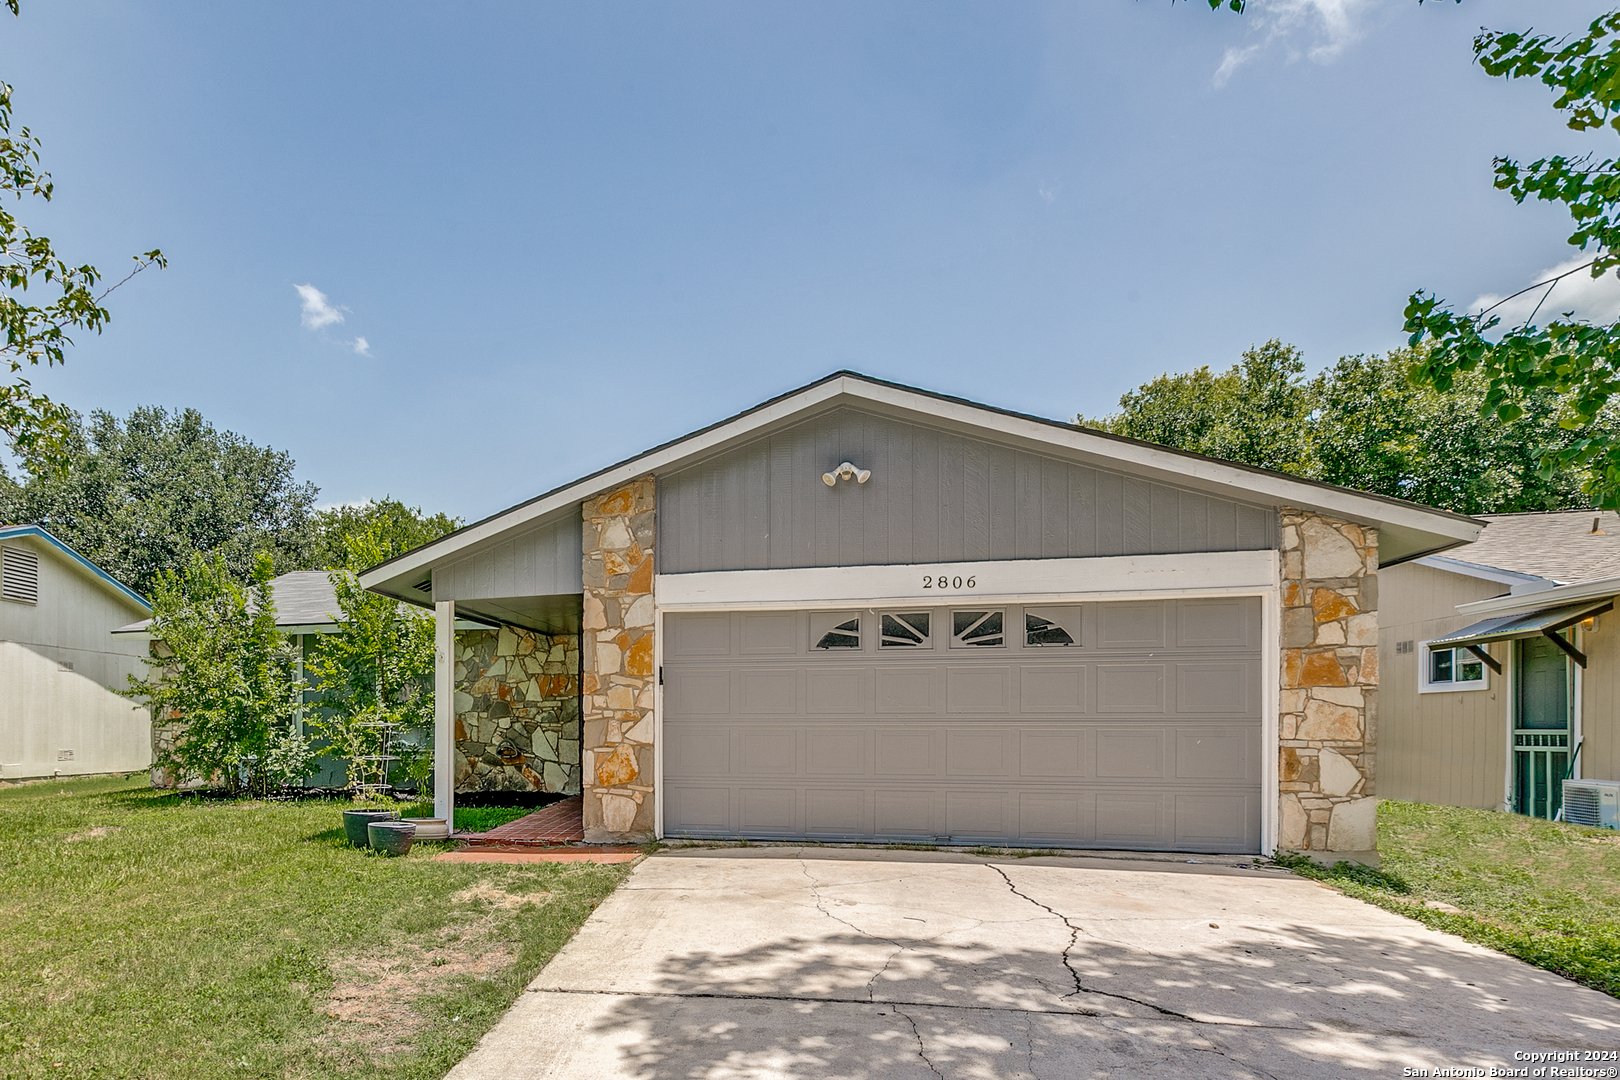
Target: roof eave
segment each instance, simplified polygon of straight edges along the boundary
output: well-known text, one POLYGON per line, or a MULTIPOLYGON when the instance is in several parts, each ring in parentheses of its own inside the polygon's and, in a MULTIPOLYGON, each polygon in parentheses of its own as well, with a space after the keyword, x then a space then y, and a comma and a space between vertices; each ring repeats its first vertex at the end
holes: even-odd
POLYGON ((1000 417, 999 432, 1037 446, 1065 448, 1085 456, 1128 463, 1172 482, 1194 479, 1209 485, 1262 495, 1280 505, 1291 505, 1364 523, 1404 528, 1433 536, 1439 542, 1417 554, 1431 554, 1476 540, 1484 525, 1480 520, 1412 503, 1221 460, 846 372, 842 371, 543 494, 359 573, 362 587, 398 597, 400 584, 462 551, 517 528, 539 525, 572 509, 586 499, 644 475, 664 472, 688 459, 716 453, 727 444, 748 439, 766 427, 828 406, 842 398, 984 430, 986 416, 1000 417))
POLYGON ((1620 576, 1556 586, 1555 588, 1528 593, 1498 597, 1456 606, 1455 610, 1462 615, 1485 615, 1527 612, 1549 607, 1620 595, 1620 576))

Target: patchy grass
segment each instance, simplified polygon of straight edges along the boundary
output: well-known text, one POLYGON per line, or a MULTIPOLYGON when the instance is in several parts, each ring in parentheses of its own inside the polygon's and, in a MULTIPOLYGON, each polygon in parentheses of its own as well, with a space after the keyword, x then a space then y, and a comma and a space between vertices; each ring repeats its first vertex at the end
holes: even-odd
POLYGON ((341 836, 341 804, 189 801, 149 790, 142 779, 50 782, 0 792, 0 1077, 190 1078, 422 1078, 442 1076, 493 1023, 630 868, 585 863, 526 865, 439 863, 430 858, 447 845, 418 843, 406 858, 391 859, 348 847, 341 836))
POLYGON ((1330 869, 1317 866, 1300 857, 1281 857, 1277 861, 1300 874, 1335 885, 1346 893, 1620 997, 1620 833, 1540 820, 1512 814, 1387 800, 1379 808, 1380 870, 1344 863, 1330 869))

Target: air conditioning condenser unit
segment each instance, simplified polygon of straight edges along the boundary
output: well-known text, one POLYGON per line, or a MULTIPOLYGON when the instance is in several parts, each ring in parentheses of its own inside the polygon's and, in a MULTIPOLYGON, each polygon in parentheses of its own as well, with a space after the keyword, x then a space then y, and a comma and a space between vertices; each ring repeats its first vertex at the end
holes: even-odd
POLYGON ((1563 819, 1569 823, 1620 830, 1620 782, 1591 780, 1563 780, 1563 819))

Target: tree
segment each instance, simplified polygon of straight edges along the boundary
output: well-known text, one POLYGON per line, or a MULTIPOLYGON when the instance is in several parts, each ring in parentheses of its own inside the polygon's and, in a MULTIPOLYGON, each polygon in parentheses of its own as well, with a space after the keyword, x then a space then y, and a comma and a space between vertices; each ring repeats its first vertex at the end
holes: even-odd
MULTIPOLYGON (((1539 464, 1545 478, 1572 471, 1583 474, 1583 489, 1603 508, 1620 508, 1620 432, 1611 421, 1611 406, 1620 387, 1620 321, 1596 325, 1559 311, 1552 299, 1560 279, 1581 271, 1595 278, 1620 271, 1620 159, 1589 154, 1573 158, 1556 155, 1525 164, 1505 156, 1494 161, 1495 185, 1521 203, 1528 197, 1564 205, 1577 225, 1567 242, 1594 257, 1581 267, 1538 284, 1540 303, 1523 324, 1503 330, 1492 309, 1470 315, 1456 311, 1434 294, 1419 290, 1410 297, 1404 316, 1410 344, 1430 343, 1411 372, 1414 379, 1444 392, 1470 375, 1483 384, 1483 406, 1504 421, 1513 421, 1550 395, 1557 398, 1557 424, 1573 436, 1543 450, 1539 464), (1538 326, 1533 319, 1545 305, 1551 317, 1538 326)), ((1593 21, 1584 35, 1568 38, 1517 32, 1483 31, 1473 41, 1475 59, 1487 73, 1509 79, 1534 77, 1556 93, 1553 104, 1573 131, 1620 131, 1620 10, 1593 21)))
POLYGON ((1274 339, 1243 352, 1241 364, 1215 375, 1206 365, 1186 374, 1162 376, 1121 397, 1119 413, 1088 422, 1077 417, 1075 421, 1118 434, 1281 471, 1307 475, 1311 470, 1306 420, 1311 408, 1309 390, 1300 377, 1305 367, 1298 349, 1274 339))
MULTIPOLYGON (((65 363, 66 350, 73 342, 69 332, 79 330, 100 333, 112 316, 104 304, 110 293, 149 266, 167 266, 162 251, 155 249, 134 257, 135 268, 124 278, 104 288, 102 275, 92 264, 73 265, 57 255, 49 238, 33 234, 6 205, 5 194, 20 202, 26 195, 50 202, 55 188, 50 174, 40 169, 40 142, 27 126, 13 128, 12 86, 0 82, 0 323, 6 335, 0 354, 13 379, 0 387, 0 429, 18 453, 48 454, 65 429, 71 413, 35 390, 21 373, 24 367, 65 363), (39 303, 29 303, 42 290, 48 293, 39 303)), ((19 0, 4 0, 12 15, 19 16, 19 0)))
POLYGON ((1412 383, 1408 374, 1422 359, 1421 350, 1399 349, 1383 355, 1346 357, 1313 379, 1310 392, 1314 405, 1310 421, 1314 478, 1352 488, 1407 499, 1467 514, 1560 509, 1589 506, 1578 472, 1541 473, 1541 457, 1571 442, 1573 435, 1559 426, 1557 396, 1544 391, 1527 398, 1525 412, 1508 422, 1484 409, 1486 385, 1477 375, 1465 375, 1445 391, 1412 383))
POLYGON ((0 481, 0 519, 38 523, 52 531, 116 577, 144 594, 155 588, 161 573, 186 569, 196 553, 218 554, 237 580, 246 580, 254 570, 258 553, 268 553, 278 572, 311 564, 311 508, 318 489, 293 478, 295 463, 287 453, 259 446, 233 433, 215 430, 195 409, 172 413, 143 406, 121 421, 108 412, 93 412, 88 423, 70 413, 58 453, 25 455, 22 482, 0 481))
MULTIPOLYGON (((440 512, 428 517, 420 507, 410 507, 398 500, 385 496, 362 504, 338 506, 317 511, 314 518, 314 549, 312 557, 316 566, 329 569, 345 569, 356 572, 366 569, 370 563, 356 565, 353 561, 355 548, 351 541, 368 534, 384 549, 397 554, 425 544, 458 528, 463 522, 440 512)), ((358 550, 369 551, 370 547, 363 545, 358 550)))
POLYGON ((159 655, 145 660, 151 670, 146 682, 131 676, 126 694, 149 705, 155 726, 166 727, 172 736, 154 764, 174 771, 181 782, 198 781, 219 785, 238 795, 261 795, 307 776, 313 756, 294 726, 302 695, 292 643, 276 628, 274 603, 269 584, 274 572, 269 555, 257 556, 247 587, 235 582, 222 556, 193 553, 183 572, 165 571, 156 576, 151 631, 159 655))
MULTIPOLYGON (((328 744, 327 752, 348 762, 350 784, 357 789, 390 784, 392 773, 387 757, 397 757, 404 774, 420 783, 431 765, 431 729, 434 713, 435 622, 433 616, 362 588, 352 572, 340 568, 330 573, 341 614, 342 632, 321 635, 305 667, 316 691, 318 711, 309 722, 328 744)), ((347 564, 362 567, 373 565, 402 551, 388 537, 388 522, 377 519, 364 531, 346 536, 347 564)))
POLYGON ((1121 411, 1090 424, 1115 433, 1385 495, 1409 499, 1464 513, 1547 510, 1589 505, 1578 470, 1543 475, 1539 462, 1578 437, 1559 426, 1557 395, 1546 391, 1527 397, 1525 412, 1508 422, 1483 409, 1486 385, 1478 374, 1465 375, 1445 391, 1413 384, 1407 376, 1423 351, 1402 348, 1380 356, 1351 356, 1307 380, 1299 351, 1274 340, 1246 352, 1242 363, 1218 375, 1205 367, 1186 374, 1161 376, 1120 398, 1121 411))

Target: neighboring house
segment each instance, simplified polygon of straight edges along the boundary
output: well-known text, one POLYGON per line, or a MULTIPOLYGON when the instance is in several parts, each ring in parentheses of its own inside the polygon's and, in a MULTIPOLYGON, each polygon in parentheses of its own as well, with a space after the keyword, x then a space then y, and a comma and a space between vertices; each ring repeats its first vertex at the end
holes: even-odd
POLYGON ((1511 811, 1550 819, 1559 812, 1564 777, 1620 780, 1620 616, 1611 612, 1620 590, 1620 518, 1607 510, 1485 515, 1487 527, 1479 540, 1441 555, 1418 559, 1383 573, 1378 791, 1388 797, 1511 811))
POLYGON ((451 814, 456 788, 525 757, 509 736, 578 691, 581 725, 532 728, 557 759, 531 771, 543 786, 581 776, 585 830, 594 842, 661 836, 970 843, 1240 852, 1285 848, 1347 853, 1373 849, 1379 568, 1476 540, 1482 524, 1472 519, 841 372, 466 527, 360 574, 366 588, 438 610, 436 757, 457 763, 436 780, 436 815, 451 814), (499 622, 475 647, 451 630, 451 615, 499 622))
POLYGON ((142 707, 113 691, 126 688, 128 676, 144 672, 142 645, 109 638, 111 629, 151 611, 143 599, 47 531, 34 525, 0 526, 0 778, 11 779, 137 771, 150 764, 148 715, 142 707))
MULTIPOLYGON (((293 639, 299 659, 298 679, 304 680, 303 662, 313 655, 319 636, 342 632, 341 613, 329 571, 323 570, 290 571, 278 576, 269 583, 278 628, 293 639)), ((306 779, 305 785, 315 787, 341 787, 349 782, 345 761, 322 755, 317 761, 317 770, 306 779)), ((147 642, 151 640, 149 618, 114 629, 113 636, 124 641, 147 642)), ((153 756, 160 756, 175 734, 176 724, 154 725, 149 738, 153 756)), ((494 633, 485 622, 462 620, 458 627, 474 640, 481 629, 493 638, 494 633)), ((153 785, 163 787, 174 786, 175 777, 154 769, 153 785)), ((315 694, 311 689, 305 696, 312 713, 315 694)), ((307 717, 299 716, 300 733, 303 734, 307 717)), ((137 644, 136 648, 144 654, 148 646, 137 644)))
MULTIPOLYGON (((339 632, 342 628, 337 615, 339 609, 328 571, 293 571, 276 577, 269 583, 279 629, 294 639, 300 660, 299 678, 303 678, 302 661, 312 651, 316 635, 339 632)), ((307 780, 310 786, 340 786, 346 782, 343 763, 323 758, 318 762, 319 771, 307 780)), ((148 618, 117 628, 112 633, 116 639, 134 642, 143 654, 147 652, 152 620, 148 618)), ((175 725, 171 724, 153 724, 149 734, 153 758, 159 757, 173 737, 175 725)), ((154 768, 153 786, 174 787, 175 777, 154 768)))

